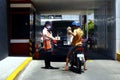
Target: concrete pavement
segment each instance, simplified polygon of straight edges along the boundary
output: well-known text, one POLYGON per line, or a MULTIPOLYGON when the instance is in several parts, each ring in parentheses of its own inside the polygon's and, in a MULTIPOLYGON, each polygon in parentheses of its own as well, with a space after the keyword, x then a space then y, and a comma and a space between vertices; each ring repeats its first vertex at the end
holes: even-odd
POLYGON ((65 62, 52 62, 52 66, 58 67, 60 68, 56 70, 44 69, 40 68, 43 67, 44 67, 44 61, 42 60, 33 60, 29 65, 16 79, 17 80, 120 80, 120 62, 112 60, 88 60, 87 62, 87 66, 88 70, 81 74, 78 74, 74 72, 70 71, 64 71, 65 62))

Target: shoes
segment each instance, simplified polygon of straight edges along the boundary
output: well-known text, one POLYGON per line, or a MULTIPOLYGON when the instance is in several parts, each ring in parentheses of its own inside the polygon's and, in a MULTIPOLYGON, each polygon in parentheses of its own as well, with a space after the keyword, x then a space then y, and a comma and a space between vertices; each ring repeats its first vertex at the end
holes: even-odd
POLYGON ((58 67, 54 67, 50 66, 50 67, 47 68, 49 69, 60 69, 58 67))
POLYGON ((60 69, 58 67, 54 67, 50 66, 48 67, 43 67, 41 68, 48 69, 60 69))

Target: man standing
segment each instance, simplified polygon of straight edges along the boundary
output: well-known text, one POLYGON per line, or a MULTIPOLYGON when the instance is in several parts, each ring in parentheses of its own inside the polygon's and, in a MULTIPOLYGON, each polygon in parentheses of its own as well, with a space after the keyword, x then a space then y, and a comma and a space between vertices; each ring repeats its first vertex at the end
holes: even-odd
MULTIPOLYGON (((82 40, 83 32, 80 28, 80 23, 79 22, 75 22, 75 20, 72 24, 72 26, 74 29, 73 33, 72 31, 69 31, 69 34, 73 35, 73 38, 70 49, 69 49, 66 60, 66 64, 65 69, 66 71, 69 70, 69 66, 68 65, 69 61, 69 57, 70 55, 74 50, 77 46, 82 46, 82 40)), ((86 68, 85 66, 84 69, 86 68)))
POLYGON ((51 22, 47 21, 46 21, 44 26, 43 33, 43 46, 45 53, 45 67, 43 68, 48 69, 57 69, 55 68, 50 65, 51 57, 52 50, 53 50, 51 41, 55 39, 52 35, 51 29, 50 31, 52 25, 51 22))

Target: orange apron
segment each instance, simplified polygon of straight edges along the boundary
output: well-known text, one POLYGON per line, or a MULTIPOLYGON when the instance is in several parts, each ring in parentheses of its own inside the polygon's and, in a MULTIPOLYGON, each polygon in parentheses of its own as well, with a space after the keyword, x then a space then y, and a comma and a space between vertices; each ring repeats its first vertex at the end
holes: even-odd
MULTIPOLYGON (((44 46, 44 50, 48 50, 52 48, 51 41, 51 39, 47 38, 49 39, 45 39, 43 34, 43 37, 44 41, 43 42, 44 46)), ((50 36, 50 34, 47 30, 47 36, 50 36)))

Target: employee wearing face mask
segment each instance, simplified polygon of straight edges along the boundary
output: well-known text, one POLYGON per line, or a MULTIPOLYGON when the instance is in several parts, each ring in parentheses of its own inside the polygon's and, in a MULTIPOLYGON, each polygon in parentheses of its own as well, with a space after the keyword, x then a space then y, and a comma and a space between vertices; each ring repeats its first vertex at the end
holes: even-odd
POLYGON ((51 29, 50 31, 52 25, 51 22, 47 21, 46 21, 44 26, 43 33, 43 46, 45 53, 45 67, 43 68, 48 69, 58 69, 54 67, 53 68, 50 64, 51 58, 52 49, 52 45, 51 41, 55 39, 52 35, 51 29))

